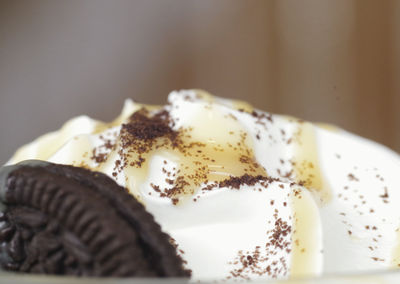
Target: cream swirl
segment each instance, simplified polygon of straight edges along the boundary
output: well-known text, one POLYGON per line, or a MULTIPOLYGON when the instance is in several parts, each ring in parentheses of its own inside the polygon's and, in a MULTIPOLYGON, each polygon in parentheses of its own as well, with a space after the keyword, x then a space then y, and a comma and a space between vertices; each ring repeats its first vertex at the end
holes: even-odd
POLYGON ((193 269, 193 280, 254 279, 285 278, 296 276, 387 268, 400 266, 400 215, 395 208, 400 202, 400 193, 397 189, 400 185, 400 157, 389 149, 335 127, 310 123, 286 116, 272 114, 254 109, 246 103, 214 97, 202 91, 186 90, 171 93, 168 98, 168 104, 162 107, 142 105, 127 100, 120 116, 111 123, 105 123, 82 116, 68 121, 60 130, 43 136, 18 150, 9 163, 13 164, 26 159, 38 159, 58 163, 85 167, 106 173, 131 192, 153 214, 164 230, 170 234, 188 268, 193 269))

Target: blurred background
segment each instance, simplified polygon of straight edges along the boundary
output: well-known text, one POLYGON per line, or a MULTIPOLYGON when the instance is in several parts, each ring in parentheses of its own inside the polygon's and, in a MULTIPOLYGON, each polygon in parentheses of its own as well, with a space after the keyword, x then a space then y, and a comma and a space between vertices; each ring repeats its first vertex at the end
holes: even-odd
POLYGON ((142 0, 124 1, 86 0, 58 1, 44 0, 30 1, 0 0, 0 163, 4 163, 18 147, 49 131, 56 130, 68 119, 84 113, 101 120, 110 120, 119 114, 125 98, 129 97, 140 102, 163 104, 170 90, 186 88, 201 88, 220 96, 247 100, 258 108, 277 113, 287 113, 307 120, 334 123, 346 129, 383 143, 400 152, 400 7, 400 1, 392 0, 305 0, 301 1, 279 0, 218 0, 142 0))

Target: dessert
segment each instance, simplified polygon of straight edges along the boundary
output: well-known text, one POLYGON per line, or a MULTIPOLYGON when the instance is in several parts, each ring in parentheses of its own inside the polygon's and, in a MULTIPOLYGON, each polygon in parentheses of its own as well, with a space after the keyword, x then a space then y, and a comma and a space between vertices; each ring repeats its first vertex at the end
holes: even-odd
POLYGON ((399 184, 400 158, 398 154, 382 146, 332 126, 311 123, 287 116, 271 114, 254 109, 246 103, 218 98, 196 89, 170 93, 166 106, 147 106, 127 101, 120 116, 110 123, 105 123, 83 116, 70 120, 59 131, 47 134, 18 150, 7 164, 13 164, 30 159, 34 159, 85 168, 106 174, 128 190, 147 210, 170 236, 187 269, 192 270, 192 280, 237 280, 282 278, 394 268, 400 265, 400 214, 396 210, 400 200, 399 184))

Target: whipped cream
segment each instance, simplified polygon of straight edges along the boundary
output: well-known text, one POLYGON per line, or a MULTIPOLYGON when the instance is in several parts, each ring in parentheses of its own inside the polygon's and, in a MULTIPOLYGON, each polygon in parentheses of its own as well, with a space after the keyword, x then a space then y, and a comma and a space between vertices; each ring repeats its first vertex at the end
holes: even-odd
POLYGON ((227 280, 285 278, 392 268, 400 266, 400 214, 396 208, 400 201, 400 158, 398 154, 385 147, 332 126, 310 123, 294 118, 260 111, 243 102, 218 98, 198 90, 186 90, 172 93, 168 96, 168 104, 162 107, 142 105, 127 100, 120 116, 110 123, 105 123, 83 116, 70 120, 58 131, 44 135, 18 150, 7 164, 13 164, 26 159, 36 159, 84 167, 106 173, 140 200, 170 236, 178 252, 192 271, 192 280, 227 280))

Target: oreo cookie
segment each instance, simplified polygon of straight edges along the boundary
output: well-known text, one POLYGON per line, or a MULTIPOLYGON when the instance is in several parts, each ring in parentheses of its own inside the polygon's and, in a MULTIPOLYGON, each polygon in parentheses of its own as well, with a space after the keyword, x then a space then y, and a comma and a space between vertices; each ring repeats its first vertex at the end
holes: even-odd
POLYGON ((106 175, 80 168, 37 161, 26 161, 14 166, 3 167, 0 172, 0 265, 6 270, 30 273, 85 276, 142 277, 190 277, 190 272, 184 269, 182 260, 170 242, 170 237, 164 233, 154 219, 136 199, 106 175))

